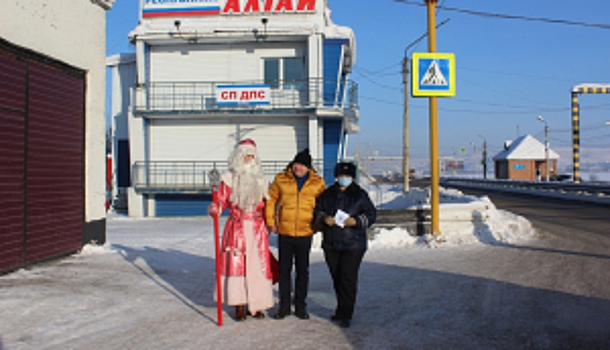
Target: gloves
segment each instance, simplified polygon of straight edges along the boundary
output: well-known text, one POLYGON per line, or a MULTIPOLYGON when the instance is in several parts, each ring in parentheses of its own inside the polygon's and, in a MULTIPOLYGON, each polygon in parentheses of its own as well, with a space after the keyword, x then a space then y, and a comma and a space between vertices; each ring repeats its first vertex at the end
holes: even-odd
POLYGON ((348 227, 351 226, 356 226, 357 224, 356 218, 350 217, 344 221, 344 226, 348 227))
POLYGON ((208 207, 208 215, 213 216, 218 215, 220 210, 219 209, 218 205, 216 203, 212 202, 208 207))
POLYGON ((336 223, 335 219, 331 216, 327 216, 324 220, 325 224, 329 226, 334 226, 336 223))

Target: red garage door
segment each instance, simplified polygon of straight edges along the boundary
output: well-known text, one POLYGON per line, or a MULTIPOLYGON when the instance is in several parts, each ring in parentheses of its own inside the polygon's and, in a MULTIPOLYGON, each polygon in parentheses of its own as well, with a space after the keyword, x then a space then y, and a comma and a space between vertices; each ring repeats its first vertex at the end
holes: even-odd
POLYGON ((24 175, 25 155, 24 151, 26 90, 26 64, 0 51, 0 271, 24 263, 24 175))
POLYGON ((84 215, 84 72, 41 55, 0 41, 0 132, 0 211, 7 213, 0 216, 0 271, 11 269, 34 262, 70 253, 80 248, 84 215))

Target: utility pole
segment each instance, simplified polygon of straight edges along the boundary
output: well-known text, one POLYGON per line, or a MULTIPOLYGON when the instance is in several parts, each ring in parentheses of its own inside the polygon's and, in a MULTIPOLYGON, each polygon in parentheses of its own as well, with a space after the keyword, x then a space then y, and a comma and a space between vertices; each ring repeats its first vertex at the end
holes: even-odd
POLYGON ((484 139, 482 155, 483 174, 484 179, 486 179, 487 175, 487 153, 486 140, 484 139))
POLYGON ((481 163, 483 167, 483 178, 486 179, 487 169, 487 158, 486 139, 480 134, 477 135, 482 138, 484 140, 483 145, 482 152, 482 156, 481 163))
POLYGON ((408 58, 405 52, 403 63, 403 79, 404 89, 403 124, 403 178, 403 193, 408 193, 409 191, 410 174, 409 165, 409 144, 408 101, 408 86, 409 82, 408 75, 408 58))
POLYGON ((549 130, 548 125, 544 118, 542 116, 538 116, 537 119, 545 124, 545 130, 544 128, 545 134, 545 168, 546 166, 545 173, 545 181, 549 183, 549 171, 550 173, 549 164, 549 136, 548 138, 549 130))
POLYGON ((475 179, 478 178, 478 168, 476 160, 476 145, 474 142, 470 142, 470 146, 471 144, 473 147, 473 160, 475 176, 475 179))
POLYGON ((549 182, 549 175, 550 171, 549 164, 549 129, 547 124, 545 122, 545 151, 546 171, 545 181, 549 182))

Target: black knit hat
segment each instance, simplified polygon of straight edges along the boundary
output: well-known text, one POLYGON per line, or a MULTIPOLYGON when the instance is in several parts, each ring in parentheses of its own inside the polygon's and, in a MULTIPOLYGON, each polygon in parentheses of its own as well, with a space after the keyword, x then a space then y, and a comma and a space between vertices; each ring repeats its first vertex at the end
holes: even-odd
POLYGON ((334 169, 334 176, 337 177, 343 175, 347 175, 353 177, 351 178, 356 178, 356 167, 353 163, 343 162, 336 164, 336 165, 334 169))
POLYGON ((309 148, 307 148, 302 151, 296 154, 294 158, 292 163, 299 163, 304 165, 309 168, 311 167, 312 163, 312 158, 310 154, 309 148))

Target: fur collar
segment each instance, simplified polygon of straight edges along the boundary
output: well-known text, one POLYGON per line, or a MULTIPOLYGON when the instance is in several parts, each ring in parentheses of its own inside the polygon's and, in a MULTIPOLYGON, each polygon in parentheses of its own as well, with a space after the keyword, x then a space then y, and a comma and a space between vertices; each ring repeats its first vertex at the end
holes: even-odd
MULTIPOLYGON (((353 182, 345 189, 344 193, 349 196, 353 197, 357 197, 360 194, 361 190, 360 186, 354 182, 353 182)), ((342 192, 337 182, 336 182, 328 188, 328 192, 329 194, 334 196, 342 192)))

